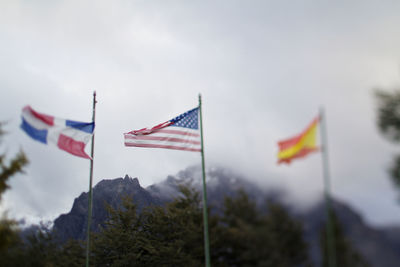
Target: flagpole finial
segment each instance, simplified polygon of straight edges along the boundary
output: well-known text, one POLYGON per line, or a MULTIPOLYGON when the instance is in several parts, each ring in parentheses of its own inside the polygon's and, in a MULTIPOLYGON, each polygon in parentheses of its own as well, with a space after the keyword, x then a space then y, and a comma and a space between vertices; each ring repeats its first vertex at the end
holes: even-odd
POLYGON ((325 109, 323 105, 322 104, 319 108, 319 116, 321 120, 324 116, 325 110, 325 109))

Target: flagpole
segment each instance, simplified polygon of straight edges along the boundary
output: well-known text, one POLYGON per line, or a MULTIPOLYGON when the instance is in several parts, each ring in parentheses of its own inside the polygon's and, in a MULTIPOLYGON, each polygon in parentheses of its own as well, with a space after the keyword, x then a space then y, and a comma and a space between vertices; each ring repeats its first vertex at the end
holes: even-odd
POLYGON ((205 259, 206 267, 210 267, 210 251, 209 244, 208 223, 208 207, 207 202, 206 181, 205 165, 204 156, 203 131, 202 114, 202 105, 201 94, 199 94, 199 106, 200 122, 201 144, 202 169, 203 192, 203 213, 204 235, 204 239, 205 259))
MULTIPOLYGON (((88 220, 87 227, 86 248, 86 267, 89 267, 90 249, 90 231, 92 212, 92 190, 93 170, 94 150, 94 140, 95 134, 93 131, 91 149, 90 170, 89 187, 88 208, 88 220)), ((96 98, 96 91, 94 91, 93 94, 93 110, 92 121, 94 124, 93 126, 95 126, 95 119, 96 103, 97 103, 96 98)))
POLYGON ((336 267, 336 256, 335 239, 333 226, 332 219, 332 208, 330 192, 330 178, 329 165, 328 150, 327 139, 326 120, 325 113, 323 107, 321 107, 319 113, 320 124, 321 138, 321 145, 322 145, 321 149, 323 169, 324 185, 324 193, 326 209, 326 217, 327 221, 326 228, 327 235, 326 237, 327 245, 328 267, 336 267))

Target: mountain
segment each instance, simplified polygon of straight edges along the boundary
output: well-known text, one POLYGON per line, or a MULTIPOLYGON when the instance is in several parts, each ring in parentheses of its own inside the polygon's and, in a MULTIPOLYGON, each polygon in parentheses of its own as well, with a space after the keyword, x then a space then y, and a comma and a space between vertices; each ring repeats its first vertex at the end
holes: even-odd
MULTIPOLYGON (((110 205, 115 208, 121 204, 121 197, 127 196, 132 197, 139 211, 145 207, 152 205, 161 205, 162 203, 159 198, 153 196, 145 189, 141 187, 137 178, 132 179, 127 175, 123 178, 119 178, 100 181, 93 189, 92 228, 93 231, 98 231, 99 227, 107 218, 106 204, 110 205)), ((58 217, 54 222, 53 229, 61 240, 66 240, 70 238, 75 239, 84 239, 86 235, 87 229, 88 197, 88 193, 84 192, 77 198, 74 201, 71 211, 58 217)))
MULTIPOLYGON (((141 187, 137 178, 132 178, 127 175, 123 178, 119 178, 101 181, 93 189, 93 207, 92 230, 97 231, 107 218, 106 203, 115 208, 121 204, 121 197, 130 196, 136 204, 139 211, 150 205, 162 205, 179 195, 178 186, 182 184, 190 185, 201 192, 202 184, 201 171, 200 167, 190 167, 180 172, 176 175, 170 175, 163 181, 145 188, 141 187)), ((352 244, 372 266, 381 267, 397 267, 400 260, 400 227, 396 227, 377 229, 366 224, 358 213, 348 205, 337 200, 332 200, 333 207, 343 227, 346 236, 352 244)), ((285 203, 282 201, 284 194, 278 190, 263 191, 260 187, 241 176, 229 170, 222 168, 210 168, 207 172, 207 199, 212 212, 220 212, 225 196, 233 196, 242 188, 254 200, 261 209, 265 208, 266 199, 273 202, 285 203)), ((310 255, 317 267, 320 265, 321 259, 319 248, 319 233, 325 221, 325 210, 324 205, 322 201, 305 211, 293 206, 284 205, 292 215, 296 217, 303 223, 304 231, 304 236, 309 245, 310 255)), ((86 234, 87 220, 88 193, 83 193, 74 201, 71 211, 58 217, 54 222, 53 228, 62 240, 72 239, 84 239, 86 234)))
MULTIPOLYGON (((394 229, 376 229, 366 224, 361 216, 353 209, 349 205, 333 199, 332 204, 335 211, 343 228, 345 235, 352 245, 367 261, 371 266, 382 267, 392 267, 399 266, 400 258, 400 235, 393 237, 394 229)), ((320 202, 299 216, 303 224, 306 242, 308 240, 311 257, 319 267, 321 260, 321 256, 319 248, 319 234, 325 220, 325 203, 320 202)))

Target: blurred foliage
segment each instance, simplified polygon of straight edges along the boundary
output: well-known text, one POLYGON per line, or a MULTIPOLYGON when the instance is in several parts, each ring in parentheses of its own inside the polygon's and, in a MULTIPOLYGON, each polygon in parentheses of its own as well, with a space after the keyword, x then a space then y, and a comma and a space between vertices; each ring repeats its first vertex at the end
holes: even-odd
POLYGON ((378 119, 377 123, 380 130, 385 137, 389 140, 395 142, 400 142, 400 92, 395 92, 391 93, 378 90, 375 93, 377 99, 378 109, 377 111, 378 119))
MULTIPOLYGON (((23 172, 23 168, 28 162, 28 161, 25 155, 21 150, 15 157, 9 160, 8 161, 5 154, 0 154, 0 200, 3 193, 9 188, 8 181, 15 174, 23 172)), ((5 133, 2 127, 3 127, 4 123, 0 123, 0 143, 2 137, 5 133)))
MULTIPOLYGON (((204 241, 202 207, 199 193, 188 187, 181 187, 179 197, 164 206, 157 206, 149 207, 139 213, 131 198, 127 197, 123 198, 122 205, 117 208, 107 206, 109 217, 99 232, 93 234, 91 257, 91 266, 204 266, 204 241)), ((283 206, 269 202, 265 203, 265 210, 260 209, 249 197, 244 191, 239 191, 235 197, 225 198, 222 214, 209 214, 209 226, 211 261, 213 266, 259 266, 272 267, 311 266, 308 254, 308 249, 303 237, 303 231, 301 223, 291 217, 283 206)), ((72 240, 65 243, 57 242, 56 233, 51 231, 48 225, 42 225, 36 229, 32 229, 29 234, 19 235, 0 252, 0 266, 83 266, 85 261, 85 242, 72 240)))
POLYGON ((38 228, 31 231, 31 233, 27 234, 23 237, 20 236, 17 241, 9 245, 7 249, 0 252, 0 266, 33 267, 51 267, 56 266, 65 267, 69 266, 73 267, 84 266, 85 260, 85 253, 83 244, 79 241, 71 240, 63 244, 59 243, 48 225, 41 224, 38 228))
MULTIPOLYGON (((368 267, 370 266, 366 261, 353 247, 349 241, 345 236, 343 229, 335 212, 331 209, 330 213, 330 217, 332 221, 332 225, 334 237, 335 246, 336 262, 336 266, 341 267, 368 267)), ((325 224, 320 233, 320 246, 322 254, 322 267, 330 267, 328 260, 327 253, 328 249, 327 242, 327 235, 326 226, 325 224)))
MULTIPOLYGON (((28 163, 27 159, 21 150, 15 157, 9 160, 6 157, 5 153, 0 154, 0 200, 5 191, 9 188, 8 182, 10 178, 14 175, 23 171, 23 167, 28 163)), ((3 214, 0 220, 0 254, 4 253, 9 248, 7 247, 15 245, 20 242, 19 237, 19 233, 17 227, 17 223, 14 221, 9 219, 3 214)), ((0 141, 1 143, 2 137, 5 133, 3 129, 4 123, 0 123, 0 141)), ((6 265, 0 265, 1 266, 8 266, 6 265)))
MULTIPOLYGON (((383 135, 385 137, 390 141, 396 143, 400 143, 400 91, 390 93, 379 90, 375 92, 378 107, 377 112, 377 123, 378 127, 383 135)), ((394 156, 394 158, 390 168, 389 169, 389 173, 393 181, 396 186, 400 187, 400 155, 394 156)))
POLYGON ((105 222, 105 226, 101 228, 100 232, 93 235, 91 261, 94 266, 129 266, 129 262, 136 262, 144 254, 142 249, 136 250, 136 248, 144 246, 143 245, 139 236, 140 232, 140 219, 137 213, 136 207, 129 198, 123 198, 122 206, 115 210, 110 206, 106 206, 109 214, 109 219, 105 222))
MULTIPOLYGON (((204 266, 204 240, 202 210, 199 194, 190 188, 180 187, 182 195, 164 207, 151 207, 138 215, 135 206, 129 198, 125 198, 121 208, 115 209, 108 207, 110 216, 104 228, 94 236, 92 259, 94 266, 204 266)), ((211 262, 213 266, 272 266, 276 267, 297 266, 310 266, 307 251, 307 247, 302 236, 302 227, 300 223, 292 219, 281 206, 269 202, 267 214, 263 215, 257 210, 256 206, 242 190, 236 198, 226 198, 224 215, 209 215, 209 226, 211 262)))
POLYGON ((224 241, 222 242, 224 250, 220 257, 227 266, 278 266, 282 267, 291 266, 311 266, 308 255, 307 246, 303 238, 303 231, 301 223, 291 218, 285 209, 280 205, 267 202, 267 213, 261 213, 257 208, 255 203, 251 201, 244 191, 239 191, 237 198, 225 198, 225 205, 224 214, 222 218, 223 225, 222 230, 219 234, 224 241))
POLYGON ((14 245, 19 242, 19 238, 17 224, 15 221, 7 219, 4 215, 3 217, 0 221, 0 255, 2 253, 1 252, 7 250, 8 246, 14 245))
POLYGON ((163 207, 158 206, 154 207, 149 207, 138 215, 135 206, 129 198, 124 198, 122 207, 117 209, 108 207, 110 216, 105 226, 99 233, 95 235, 93 245, 93 256, 94 266, 202 266, 204 257, 203 244, 202 211, 198 193, 188 188, 180 187, 182 196, 177 198, 172 202, 163 207))

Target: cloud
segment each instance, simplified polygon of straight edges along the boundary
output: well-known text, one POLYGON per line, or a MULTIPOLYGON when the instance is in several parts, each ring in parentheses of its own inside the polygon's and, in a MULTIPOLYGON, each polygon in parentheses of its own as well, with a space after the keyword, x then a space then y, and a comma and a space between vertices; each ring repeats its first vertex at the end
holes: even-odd
POLYGON ((290 189, 295 198, 308 203, 320 195, 322 187, 320 156, 316 154, 285 168, 276 164, 277 141, 301 131, 317 113, 320 106, 325 106, 328 118, 329 144, 333 194, 356 205, 373 224, 399 222, 396 200, 397 192, 392 187, 385 171, 386 164, 396 149, 381 138, 375 128, 374 104, 371 89, 378 86, 391 87, 399 84, 398 66, 400 38, 398 34, 398 4, 388 1, 377 4, 372 1, 330 3, 310 0, 297 3, 290 1, 271 2, 257 1, 247 3, 240 1, 196 2, 129 1, 39 1, 34 4, 24 1, 8 1, 0 3, 0 102, 1 120, 10 120, 6 130, 10 131, 3 144, 13 151, 23 147, 31 161, 26 174, 15 177, 3 203, 17 217, 31 217, 52 218, 69 210, 75 197, 88 188, 88 162, 32 141, 18 129, 20 109, 30 103, 37 110, 60 117, 83 121, 91 120, 92 92, 96 90, 98 94, 94 182, 127 174, 138 178, 145 187, 200 161, 199 154, 177 151, 124 148, 122 133, 162 122, 196 106, 199 92, 203 95, 206 165, 216 163, 231 166, 268 186, 279 185, 290 189), (388 212, 377 211, 377 207, 388 207, 388 212))

